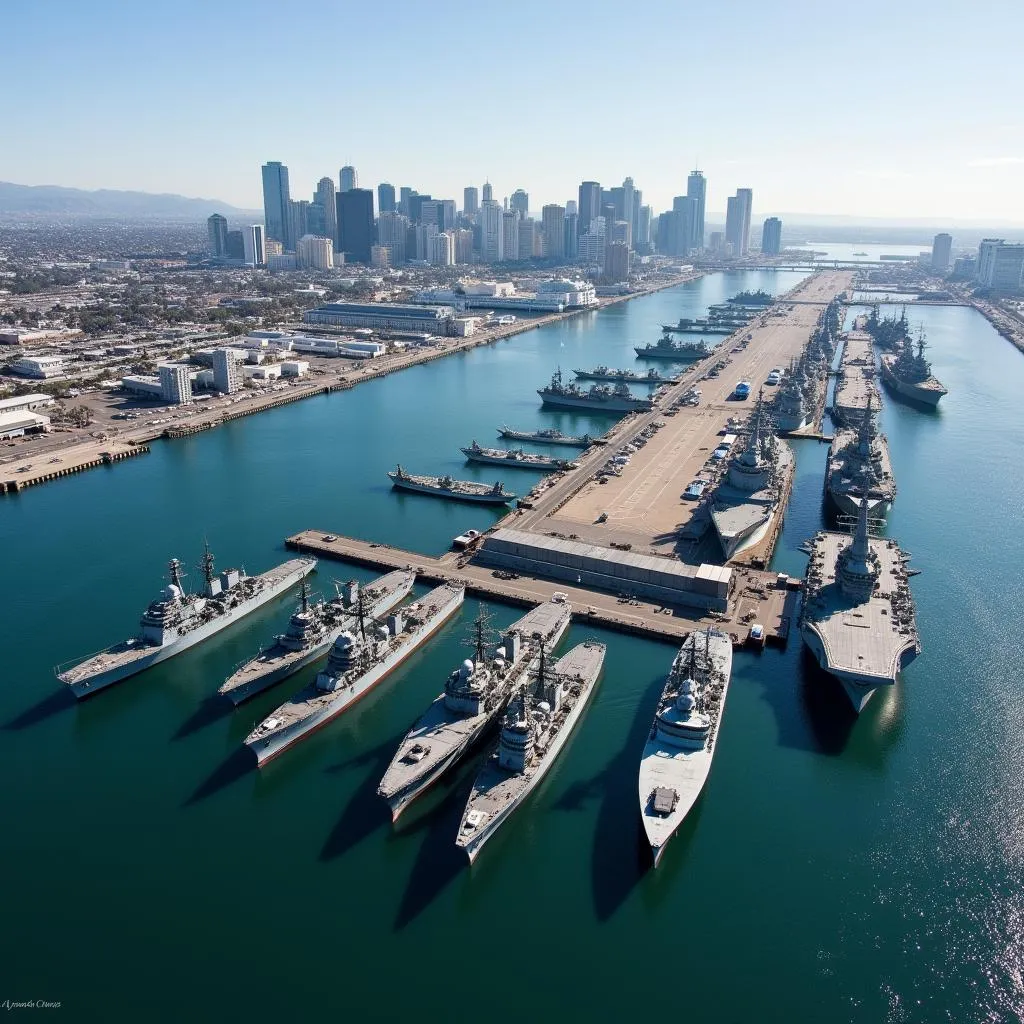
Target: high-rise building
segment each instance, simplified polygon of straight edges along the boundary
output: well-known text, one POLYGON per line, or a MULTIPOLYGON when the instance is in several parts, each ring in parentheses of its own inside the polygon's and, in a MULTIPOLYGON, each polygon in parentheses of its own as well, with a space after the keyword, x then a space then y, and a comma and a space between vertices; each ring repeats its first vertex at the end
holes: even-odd
POLYGON ((241 353, 237 350, 227 349, 216 349, 213 354, 214 387, 219 391, 225 394, 234 394, 242 387, 242 375, 238 364, 241 353))
POLYGON ((246 265, 251 266, 263 266, 266 262, 266 255, 264 243, 264 227, 260 225, 250 225, 242 231, 243 249, 243 258, 246 265))
POLYGON ((739 257, 747 254, 749 243, 749 236, 752 202, 752 189, 738 189, 734 197, 729 197, 727 201, 727 213, 725 237, 726 242, 732 245, 733 255, 739 257))
POLYGON ((644 253, 649 253, 651 249, 651 227, 652 211, 649 205, 640 205, 637 221, 635 228, 634 248, 638 251, 644 253))
POLYGON ((336 198, 339 239, 339 250, 344 253, 346 262, 370 263, 370 248, 374 242, 374 232, 373 191, 366 189, 352 188, 338 193, 336 198))
POLYGON ((608 242, 623 242, 628 246, 631 244, 630 229, 629 221, 624 220, 615 220, 608 228, 608 242))
POLYGON ((503 228, 504 212, 500 204, 496 203, 493 199, 486 198, 481 202, 480 211, 480 220, 481 236, 480 249, 482 262, 493 263, 500 262, 504 258, 503 235, 503 228))
POLYGON ((636 195, 633 179, 630 177, 625 177, 622 187, 622 210, 620 215, 620 219, 624 220, 630 225, 630 236, 629 241, 632 245, 634 218, 634 207, 636 195))
POLYGON ((591 223, 601 215, 601 187, 599 183, 594 181, 584 181, 579 185, 578 202, 578 232, 582 234, 588 231, 591 223))
POLYGON ((379 269, 390 267, 390 252, 387 245, 376 244, 371 247, 371 267, 379 269))
POLYGON ((450 232, 441 232, 430 237, 428 244, 428 259, 431 264, 437 266, 450 266, 455 264, 454 251, 454 238, 450 232))
POLYGON ((395 187, 389 183, 385 182, 379 184, 377 188, 378 202, 378 213, 393 212, 396 207, 396 196, 395 187))
POLYGON ((411 196, 416 193, 412 188, 403 186, 399 191, 399 198, 398 211, 407 217, 410 216, 410 202, 411 196))
POLYGON ((535 255, 541 239, 542 232, 537 222, 531 218, 523 218, 518 220, 518 257, 520 261, 533 259, 535 255))
POLYGON ((409 213, 410 221, 415 224, 422 222, 422 208, 425 203, 433 201, 431 194, 423 194, 413 191, 409 197, 409 213))
POLYGON ((947 233, 939 233, 934 237, 932 250, 931 263, 932 269, 943 273, 947 272, 950 266, 951 256, 952 236, 947 233))
POLYGON ((606 235, 606 219, 602 216, 598 216, 592 220, 586 231, 578 237, 578 261, 585 266, 603 268, 605 263, 606 235))
POLYGON ((349 191, 358 187, 358 179, 356 169, 350 165, 346 165, 340 169, 339 176, 339 183, 341 192, 349 191))
POLYGON ((310 212, 311 202, 304 200, 299 201, 290 201, 288 205, 289 228, 288 226, 290 244, 285 247, 294 250, 297 240, 311 231, 310 212))
POLYGON ((330 238, 308 234, 301 237, 296 244, 296 251, 297 265, 299 269, 313 269, 324 270, 333 268, 333 243, 330 238))
POLYGON ((689 175, 687 181, 687 197, 695 201, 695 211, 690 244, 693 249, 699 250, 704 247, 706 204, 706 180, 701 172, 695 169, 689 175))
POLYGON ((230 259, 244 260, 244 249, 243 232, 240 230, 227 231, 226 239, 225 256, 230 259))
POLYGON ((569 199, 566 203, 566 215, 578 216, 578 201, 575 199, 569 199))
POLYGON ((506 262, 520 259, 519 248, 519 214, 513 210, 502 210, 503 226, 502 257, 506 262))
POLYGON ((575 211, 571 212, 567 211, 564 220, 563 245, 563 256, 568 261, 575 260, 579 255, 578 216, 575 211))
POLYGON ((529 210, 529 198, 527 193, 522 189, 517 189, 512 195, 510 201, 510 208, 514 211, 522 218, 527 218, 529 210))
POLYGON ((482 202, 489 202, 493 201, 493 188, 489 181, 484 183, 482 190, 482 202))
POLYGON ((782 222, 778 217, 770 217, 764 221, 762 233, 761 251, 765 255, 778 255, 781 251, 781 244, 782 222))
POLYGON ((455 248, 455 264, 467 264, 472 261, 473 243, 473 230, 463 228, 459 229, 454 232, 455 248))
POLYGON ((408 217, 396 212, 383 212, 378 219, 378 242, 389 249, 389 264, 394 266, 403 264, 406 260, 406 254, 407 234, 410 223, 408 217))
POLYGON ((161 401, 173 404, 186 404, 191 402, 193 398, 189 368, 187 364, 173 363, 158 366, 158 372, 161 384, 161 401))
POLYGON ((466 216, 472 216, 476 214, 479 208, 478 188, 472 186, 464 188, 464 202, 463 211, 466 216))
POLYGON ((611 282, 622 282, 628 279, 630 267, 630 247, 625 241, 612 241, 607 244, 605 252, 604 275, 611 282))
POLYGON ((550 259, 560 260, 565 258, 565 225, 566 213, 564 208, 556 204, 547 204, 542 209, 542 224, 547 246, 546 256, 550 259))
POLYGON ((742 244, 742 255, 746 255, 749 247, 750 228, 752 213, 752 190, 748 188, 739 188, 736 194, 742 203, 743 209, 742 244))
POLYGON ((725 248, 725 236, 723 231, 716 231, 710 233, 709 240, 709 248, 712 253, 718 255, 723 255, 725 248))
POLYGON ((336 191, 333 179, 325 176, 319 180, 315 194, 315 202, 323 211, 323 235, 330 238, 336 247, 337 240, 336 191))
POLYGON ((1024 244, 1007 244, 1004 239, 983 239, 979 246, 976 268, 976 280, 981 286, 998 291, 1009 292, 1021 288, 1024 271, 1024 244))
POLYGON ((286 248, 290 248, 288 213, 288 206, 290 199, 288 168, 279 162, 273 161, 262 166, 262 178, 266 236, 281 242, 286 248))
POLYGON ((666 254, 676 256, 688 256, 692 250, 693 222, 696 216, 697 203, 688 196, 678 196, 673 198, 673 210, 664 225, 664 231, 659 233, 659 249, 666 254))
POLYGON ((224 258, 227 254, 227 221, 222 215, 214 214, 208 218, 208 250, 211 256, 218 258, 224 258))

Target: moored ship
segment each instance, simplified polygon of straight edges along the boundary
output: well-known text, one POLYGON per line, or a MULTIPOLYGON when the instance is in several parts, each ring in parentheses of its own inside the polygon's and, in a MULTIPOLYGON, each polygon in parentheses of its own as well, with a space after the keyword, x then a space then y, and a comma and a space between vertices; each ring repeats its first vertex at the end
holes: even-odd
POLYGON ((553 458, 526 452, 522 449, 489 448, 481 446, 474 440, 471 446, 460 449, 469 461, 482 464, 507 466, 538 471, 562 471, 575 468, 576 464, 568 460, 553 458))
POLYGON ((703 341, 677 343, 669 335, 663 335, 657 343, 633 347, 637 357, 648 359, 661 359, 682 362, 692 362, 700 360, 712 354, 714 350, 703 341))
POLYGON ((238 668, 220 687, 218 693, 237 705, 264 691, 324 655, 344 630, 354 628, 359 613, 372 620, 385 613, 408 596, 415 581, 415 573, 407 570, 398 570, 381 577, 362 588, 354 581, 346 585, 342 593, 330 601, 310 603, 304 588, 300 607, 291 618, 286 632, 277 636, 273 644, 261 650, 257 656, 238 668))
POLYGON ((536 670, 512 698, 506 711, 497 745, 477 775, 462 817, 456 842, 472 863, 485 844, 520 805, 553 765, 580 718, 593 692, 603 664, 606 649, 603 643, 587 641, 573 648, 553 665, 548 665, 544 649, 540 649, 536 670))
POLYGON ((298 741, 332 720, 364 696, 443 625, 462 606, 465 590, 461 585, 446 583, 413 602, 394 611, 383 621, 368 623, 362 619, 356 632, 344 631, 334 643, 327 664, 312 683, 262 721, 244 741, 262 766, 298 741))
POLYGON ((291 559, 262 574, 250 577, 239 567, 216 573, 212 554, 206 548, 202 564, 204 587, 199 595, 185 592, 181 564, 176 558, 169 562, 169 583, 150 604, 140 620, 140 631, 135 637, 76 663, 56 668, 57 677, 68 686, 77 698, 81 699, 195 646, 287 591, 315 569, 316 559, 291 559))
POLYGON ((552 650, 571 623, 571 604, 550 602, 533 609, 508 628, 500 645, 493 649, 487 636, 487 621, 482 612, 474 624, 474 658, 468 658, 450 674, 443 690, 406 734, 379 785, 378 792, 388 803, 394 822, 402 811, 444 774, 481 737, 503 712, 512 692, 521 682, 540 645, 552 650))
POLYGON ((732 641, 726 633, 710 629, 689 633, 673 661, 641 759, 638 780, 641 818, 657 866, 668 842, 675 833, 699 797, 709 774, 731 676, 732 660, 732 641))
POLYGON ((399 464, 397 469, 387 474, 393 485, 397 489, 455 500, 488 504, 506 504, 516 498, 516 494, 505 490, 503 483, 497 482, 493 485, 470 481, 457 480, 448 475, 439 476, 417 475, 407 473, 399 464))
POLYGON ((503 426, 498 431, 499 437, 507 439, 559 446, 586 448, 592 444, 605 443, 599 439, 586 434, 578 436, 564 434, 559 430, 552 428, 529 432, 516 430, 503 426))
POLYGON ((881 356, 881 377, 898 395, 920 404, 934 408, 948 391, 931 373, 931 364, 923 357, 926 344, 922 331, 916 344, 916 355, 912 343, 904 341, 896 355, 886 353, 881 356))
POLYGON ((856 516, 860 502, 867 501, 869 517, 883 519, 890 511, 896 492, 887 439, 878 430, 869 396, 860 428, 856 431, 841 427, 835 431, 830 447, 826 471, 826 492, 839 511, 847 515, 856 516))
POLYGON ((619 383, 613 388, 595 384, 585 391, 575 384, 564 384, 560 369, 552 377, 550 384, 537 392, 541 397, 544 405, 558 408, 575 409, 583 409, 597 413, 622 414, 638 411, 650 411, 654 404, 648 399, 636 398, 625 383, 619 383))
POLYGON ((628 383, 647 384, 655 384, 672 383, 674 378, 663 375, 653 368, 642 374, 628 369, 613 369, 602 365, 589 370, 574 369, 574 374, 577 379, 605 381, 619 381, 628 383))

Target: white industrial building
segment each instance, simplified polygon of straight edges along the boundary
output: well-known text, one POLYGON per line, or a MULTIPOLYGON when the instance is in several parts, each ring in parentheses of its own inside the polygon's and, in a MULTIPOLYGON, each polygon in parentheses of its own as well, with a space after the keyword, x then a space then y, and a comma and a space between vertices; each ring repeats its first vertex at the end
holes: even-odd
POLYGON ((35 432, 45 432, 49 430, 50 418, 47 416, 25 410, 18 410, 11 412, 0 412, 0 440, 6 440, 35 432))
POLYGON ((60 356, 37 356, 33 357, 23 356, 12 364, 11 370, 22 376, 38 379, 49 379, 64 376, 64 359, 60 356))
POLYGON ((280 365, 282 375, 289 377, 302 377, 309 371, 309 362, 298 360, 284 360, 280 365))
POLYGON ((21 412, 33 411, 54 404, 54 397, 40 392, 22 396, 8 398, 0 400, 0 415, 21 412))

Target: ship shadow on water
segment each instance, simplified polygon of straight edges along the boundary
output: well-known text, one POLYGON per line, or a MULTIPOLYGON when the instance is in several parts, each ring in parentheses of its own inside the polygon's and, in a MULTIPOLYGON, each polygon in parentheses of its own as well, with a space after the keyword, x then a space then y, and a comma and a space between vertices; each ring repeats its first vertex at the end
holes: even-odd
POLYGON ((203 700, 198 708, 189 718, 184 721, 172 737, 173 741, 181 740, 206 727, 224 719, 231 717, 236 707, 228 700, 217 697, 208 697, 203 700))
POLYGON ((3 727, 4 731, 19 731, 33 727, 75 706, 78 702, 73 695, 67 688, 62 686, 59 690, 50 693, 35 704, 21 712, 5 723, 3 727))
POLYGON ((191 795, 181 806, 189 807, 206 799, 247 775, 256 772, 256 761, 250 750, 243 746, 234 750, 229 756, 191 795))

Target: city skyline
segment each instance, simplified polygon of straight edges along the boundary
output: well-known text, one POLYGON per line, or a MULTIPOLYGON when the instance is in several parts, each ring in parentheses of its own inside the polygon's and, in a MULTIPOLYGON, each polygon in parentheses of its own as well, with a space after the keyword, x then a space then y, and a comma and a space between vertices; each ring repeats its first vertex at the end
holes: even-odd
MULTIPOLYGON (((656 211, 668 210, 695 165, 708 177, 707 216, 719 217, 736 187, 754 187, 757 215, 796 213, 942 222, 1016 223, 1016 183, 1024 163, 1024 125, 1015 104, 1013 43, 1024 14, 1001 5, 999 34, 987 31, 983 2, 968 21, 939 5, 925 18, 869 0, 858 11, 866 23, 885 23, 884 46, 904 59, 863 67, 837 59, 833 16, 802 17, 803 0, 771 12, 745 2, 728 11, 702 11, 696 20, 664 2, 649 3, 633 14, 655 39, 696 33, 710 44, 687 58, 687 79, 714 82, 679 109, 680 69, 667 62, 645 62, 643 84, 580 107, 576 89, 593 55, 567 48, 557 77, 545 74, 509 81, 489 66, 483 49, 465 54, 457 75, 411 86, 397 75, 376 82, 374 104, 332 103, 320 130, 310 131, 308 114, 319 88, 313 69, 265 79, 258 104, 239 101, 237 52, 272 69, 279 56, 262 27, 270 5, 222 3, 213 11, 190 0, 173 7, 157 2, 139 19, 121 18, 114 0, 101 0, 87 9, 58 1, 61 15, 22 3, 6 15, 13 78, 33 83, 7 114, 9 131, 20 143, 0 155, 0 180, 201 196, 249 209, 260 208, 259 184, 249 169, 280 153, 296 181, 316 181, 351 163, 365 188, 391 181, 452 198, 490 178, 498 198, 526 189, 534 212, 551 203, 565 204, 583 179, 643 181, 645 200, 656 211), (732 49, 782 54, 777 90, 759 61, 734 62, 724 77, 714 40, 728 37, 732 49), (122 78, 138 85, 111 103, 106 68, 116 65, 122 78), (530 116, 573 97, 576 107, 572 120, 530 116), (404 113, 402 132, 380 132, 380 118, 404 113), (211 60, 206 37, 224 39, 224 57, 211 60), (154 49, 148 33, 159 20, 161 45, 154 49), (971 66, 987 68, 985 77, 956 73, 971 66), (75 88, 68 89, 66 68, 76 66, 75 88), (465 77, 474 82, 472 100, 465 100, 465 77), (433 117, 455 106, 462 116, 433 117)), ((550 9, 528 0, 522 20, 570 38, 578 22, 580 4, 550 9)), ((388 22, 392 52, 418 53, 423 41, 400 2, 388 22)), ((456 21, 469 16, 482 31, 498 13, 450 2, 442 13, 456 21)), ((371 49, 354 53, 346 74, 369 81, 376 59, 371 49)), ((345 31, 371 30, 373 13, 345 9, 345 31)))

